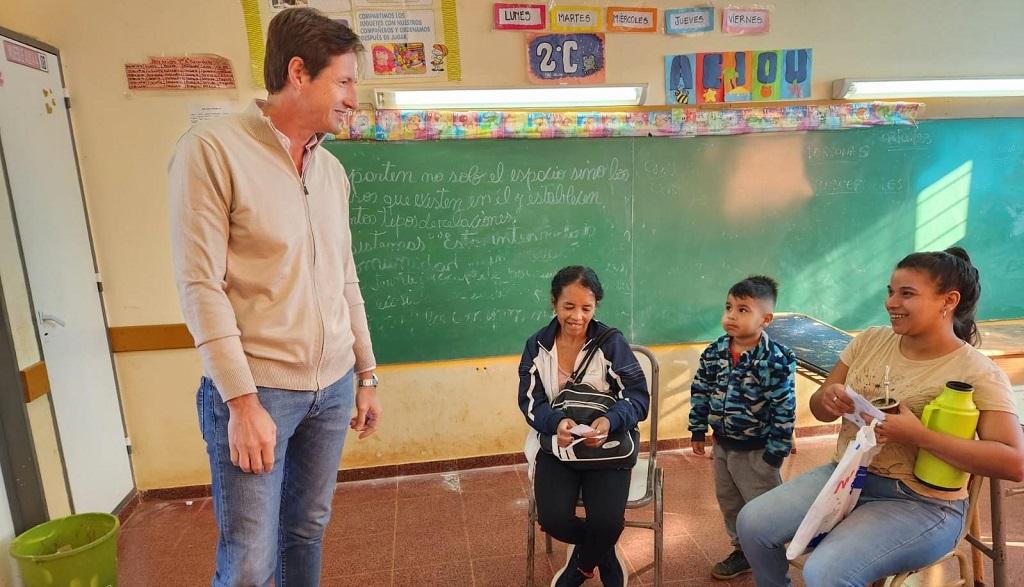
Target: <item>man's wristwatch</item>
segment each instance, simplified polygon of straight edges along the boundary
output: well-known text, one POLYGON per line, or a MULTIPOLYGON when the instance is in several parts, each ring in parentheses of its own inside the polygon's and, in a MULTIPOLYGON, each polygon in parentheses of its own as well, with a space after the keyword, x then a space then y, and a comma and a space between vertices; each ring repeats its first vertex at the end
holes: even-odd
POLYGON ((364 379, 362 378, 358 379, 358 387, 371 387, 375 388, 379 385, 379 380, 376 374, 372 374, 369 379, 364 379))

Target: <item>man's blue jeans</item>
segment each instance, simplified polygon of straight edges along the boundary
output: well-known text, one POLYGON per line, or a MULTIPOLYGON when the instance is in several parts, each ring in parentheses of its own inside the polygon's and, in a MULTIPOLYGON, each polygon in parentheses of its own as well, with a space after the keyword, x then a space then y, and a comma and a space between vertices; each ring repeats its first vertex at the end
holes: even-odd
POLYGON ((200 426, 210 460, 214 511, 220 534, 217 546, 216 571, 212 584, 216 587, 243 587, 264 586, 275 578, 277 587, 319 585, 322 535, 329 520, 341 453, 354 401, 353 376, 351 372, 321 391, 313 392, 258 388, 258 398, 277 426, 277 436, 274 467, 270 473, 260 474, 245 473, 231 463, 227 429, 229 412, 212 381, 204 376, 197 393, 197 408, 200 426))
MULTIPOLYGON (((947 501, 917 495, 902 482, 868 473, 862 493, 854 510, 823 539, 806 559, 803 574, 805 583, 810 587, 831 587, 862 586, 880 578, 926 566, 955 548, 963 529, 967 500, 947 501)), ((786 547, 819 492, 835 469, 835 463, 817 468, 781 485, 747 503, 738 516, 737 529, 744 554, 751 565, 758 587, 789 586, 786 547)))

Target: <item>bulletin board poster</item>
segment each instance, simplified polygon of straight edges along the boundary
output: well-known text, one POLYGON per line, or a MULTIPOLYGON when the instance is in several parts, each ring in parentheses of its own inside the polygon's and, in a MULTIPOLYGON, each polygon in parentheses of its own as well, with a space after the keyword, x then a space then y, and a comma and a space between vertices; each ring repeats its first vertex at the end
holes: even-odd
POLYGON ((356 11, 356 28, 366 48, 371 64, 363 69, 365 78, 373 80, 434 77, 444 72, 446 52, 438 41, 439 37, 435 22, 435 12, 430 10, 387 8, 356 11))
POLYGON ((360 37, 366 50, 360 65, 360 77, 375 82, 438 79, 461 81, 461 63, 458 40, 456 0, 241 0, 250 52, 251 72, 254 85, 263 88, 263 66, 266 31, 270 21, 279 12, 288 8, 308 6, 319 10, 327 16, 352 28, 360 37))
POLYGON ((810 95, 812 60, 812 49, 805 48, 764 51, 740 51, 670 55, 665 57, 666 104, 700 104, 808 99, 810 95))
POLYGON ((605 82, 605 34, 599 33, 559 34, 547 33, 534 33, 527 36, 528 79, 535 84, 561 85, 566 84, 599 84, 605 82))

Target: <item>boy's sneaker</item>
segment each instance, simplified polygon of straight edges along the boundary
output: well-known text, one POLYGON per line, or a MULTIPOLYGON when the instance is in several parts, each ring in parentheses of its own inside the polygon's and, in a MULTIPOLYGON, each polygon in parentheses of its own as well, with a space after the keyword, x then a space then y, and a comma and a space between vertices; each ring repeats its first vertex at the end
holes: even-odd
POLYGON ((742 551, 743 550, 736 549, 724 560, 716 564, 712 569, 711 574, 715 579, 724 580, 730 579, 740 575, 751 571, 751 568, 742 551))
POLYGON ((619 548, 615 545, 600 559, 597 566, 603 587, 623 587, 627 584, 628 570, 624 559, 619 548))
POLYGON ((581 549, 579 545, 568 545, 565 565, 555 573, 551 583, 551 587, 580 587, 587 579, 593 577, 593 572, 588 576, 578 569, 578 554, 581 549))

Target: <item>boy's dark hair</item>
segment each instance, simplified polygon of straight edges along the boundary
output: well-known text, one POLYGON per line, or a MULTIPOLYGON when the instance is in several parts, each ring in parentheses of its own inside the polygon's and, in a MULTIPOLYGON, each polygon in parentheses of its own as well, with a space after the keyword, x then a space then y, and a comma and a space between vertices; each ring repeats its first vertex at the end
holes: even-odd
POLYGON ((580 266, 567 266, 558 271, 553 278, 551 284, 551 289, 552 303, 556 303, 564 287, 577 282, 588 289, 594 294, 595 300, 599 302, 603 297, 603 288, 594 270, 588 267, 580 266))
POLYGON ((953 319, 953 328, 957 337, 973 346, 980 345, 980 336, 974 319, 981 292, 980 277, 967 252, 962 247, 952 247, 940 252, 919 252, 908 255, 896 265, 897 269, 914 269, 926 272, 935 280, 937 291, 944 294, 954 290, 960 292, 960 300, 954 310, 953 319))
POLYGON ((728 294, 736 298, 750 298, 760 300, 768 300, 774 305, 777 299, 778 291, 778 284, 773 278, 762 275, 753 275, 735 284, 729 289, 728 294))
POLYGON ((264 82, 269 94, 277 93, 285 87, 288 77, 288 64, 294 56, 302 58, 305 70, 315 79, 332 58, 338 55, 361 52, 364 48, 359 38, 350 28, 339 22, 332 20, 314 8, 291 8, 278 13, 269 23, 264 63, 264 82))

